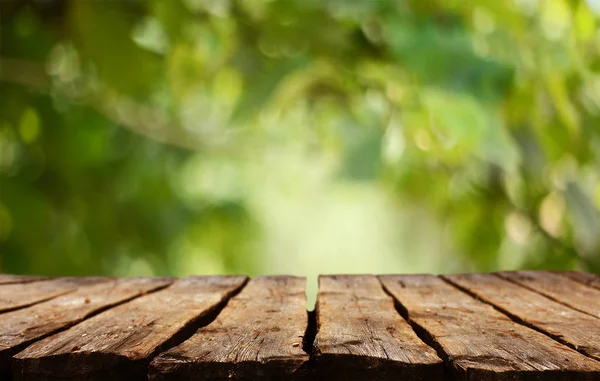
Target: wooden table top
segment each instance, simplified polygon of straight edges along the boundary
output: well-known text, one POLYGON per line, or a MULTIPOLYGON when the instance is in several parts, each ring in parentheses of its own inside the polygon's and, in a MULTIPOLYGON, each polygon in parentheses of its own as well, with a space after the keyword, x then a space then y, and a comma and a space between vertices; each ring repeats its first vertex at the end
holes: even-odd
POLYGON ((432 275, 336 275, 320 276, 316 311, 306 312, 305 278, 285 276, 269 276, 250 279, 244 276, 195 276, 183 278, 59 278, 0 275, 0 380, 421 380, 600 380, 600 275, 574 272, 520 271, 488 274, 432 275))

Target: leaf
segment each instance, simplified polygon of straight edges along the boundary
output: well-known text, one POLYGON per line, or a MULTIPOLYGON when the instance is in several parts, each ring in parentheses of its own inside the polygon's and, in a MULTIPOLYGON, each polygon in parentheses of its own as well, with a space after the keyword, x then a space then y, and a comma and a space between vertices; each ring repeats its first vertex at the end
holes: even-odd
POLYGON ((586 2, 582 1, 578 5, 576 10, 574 19, 575 25, 577 32, 578 38, 586 42, 590 42, 594 38, 596 31, 596 19, 590 10, 586 2))
POLYGON ((266 63, 257 78, 245 77, 246 85, 241 99, 235 107, 231 119, 238 120, 251 117, 266 105, 283 80, 290 74, 306 65, 306 60, 299 58, 295 59, 281 60, 266 63))
POLYGON ((116 90, 131 95, 143 96, 153 87, 160 72, 161 65, 157 57, 151 53, 140 48, 132 39, 132 33, 135 19, 127 18, 125 10, 127 3, 108 1, 104 2, 94 1, 75 1, 70 8, 70 22, 75 33, 74 40, 76 46, 84 58, 91 62, 96 67, 101 80, 116 90))
POLYGON ((31 143, 35 141, 38 137, 40 133, 41 127, 40 119, 38 115, 36 110, 32 108, 27 108, 22 116, 19 127, 19 132, 22 140, 27 143, 31 143))
POLYGON ((569 209, 574 232, 576 238, 584 252, 595 252, 600 246, 600 238, 597 233, 600 231, 600 217, 598 212, 594 206, 593 202, 583 191, 578 184, 574 182, 567 183, 565 194, 569 209))
POLYGON ((496 100, 506 92, 513 74, 511 68, 504 64, 480 57, 474 51, 471 39, 465 30, 447 27, 441 27, 433 23, 411 23, 404 19, 400 19, 392 15, 388 17, 384 26, 384 32, 393 54, 399 64, 410 70, 412 74, 417 76, 423 85, 437 86, 449 91, 461 91, 496 100))

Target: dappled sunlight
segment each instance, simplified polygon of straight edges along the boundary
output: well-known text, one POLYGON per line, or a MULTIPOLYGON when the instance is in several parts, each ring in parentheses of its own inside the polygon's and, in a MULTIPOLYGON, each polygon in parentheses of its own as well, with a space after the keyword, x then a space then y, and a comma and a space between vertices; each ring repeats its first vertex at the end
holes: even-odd
POLYGON ((271 1, 211 0, 136 1, 14 2, 2 3, 0 72, 0 272, 61 274, 170 275, 229 273, 287 273, 314 277, 319 273, 392 273, 472 271, 525 268, 600 269, 600 78, 598 74, 600 1, 594 0, 429 1, 275 0, 271 1))

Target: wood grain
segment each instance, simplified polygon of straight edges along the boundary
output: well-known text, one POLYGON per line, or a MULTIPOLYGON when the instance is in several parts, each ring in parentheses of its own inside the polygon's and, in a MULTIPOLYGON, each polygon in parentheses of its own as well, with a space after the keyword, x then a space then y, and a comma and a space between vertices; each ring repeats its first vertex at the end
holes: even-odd
POLYGON ((317 373, 325 379, 362 380, 366 379, 389 380, 395 379, 418 380, 439 380, 443 378, 443 363, 432 348, 423 343, 410 326, 395 309, 393 299, 384 292, 377 278, 370 275, 320 276, 316 310, 317 324, 317 332, 314 347, 317 373))
POLYGON ((600 320, 575 310, 492 274, 461 274, 442 277, 480 299, 494 306, 511 317, 550 336, 555 339, 595 359, 600 360, 600 320))
POLYGON ((226 379, 245 380, 277 380, 301 378, 310 356, 302 349, 303 338, 307 327, 307 321, 305 289, 305 279, 285 276, 258 277, 249 283, 240 294, 233 298, 215 320, 180 345, 160 355, 150 365, 150 380, 222 380, 226 379))
POLYGON ((499 276, 537 292, 572 308, 600 319, 600 290, 585 285, 579 282, 549 271, 518 271, 516 272, 502 272, 498 273, 499 276))
POLYGON ((167 289, 143 296, 99 314, 65 331, 35 343, 14 357, 15 380, 47 380, 51 379, 72 380, 141 380, 146 378, 147 366, 151 358, 179 340, 211 313, 246 282, 247 278, 242 276, 229 277, 191 277, 180 279, 167 289))
POLYGON ((600 290, 600 275, 589 273, 580 272, 572 271, 566 271, 562 272, 555 272, 560 275, 565 276, 575 281, 577 281, 586 285, 600 290))
POLYGON ((385 287, 398 301, 414 326, 426 340, 436 347, 456 379, 478 381, 503 381, 536 380, 541 381, 600 380, 600 362, 591 359, 541 333, 514 322, 494 308, 475 299, 447 283, 438 277, 430 275, 407 275, 405 276, 381 276, 380 279, 385 287))
POLYGON ((33 342, 60 330, 67 328, 83 320, 89 316, 101 310, 168 285, 173 281, 167 278, 130 278, 128 279, 112 280, 82 287, 73 292, 29 307, 4 314, 0 320, 0 377, 11 375, 11 357, 33 342))
POLYGON ((92 277, 90 278, 72 278, 58 278, 49 280, 20 284, 8 284, 0 285, 0 312, 4 312, 13 310, 35 304, 74 291, 79 287, 91 284, 108 281, 109 278, 92 277))
POLYGON ((18 275, 4 274, 0 274, 0 285, 5 284, 25 283, 48 279, 48 277, 38 276, 18 275))

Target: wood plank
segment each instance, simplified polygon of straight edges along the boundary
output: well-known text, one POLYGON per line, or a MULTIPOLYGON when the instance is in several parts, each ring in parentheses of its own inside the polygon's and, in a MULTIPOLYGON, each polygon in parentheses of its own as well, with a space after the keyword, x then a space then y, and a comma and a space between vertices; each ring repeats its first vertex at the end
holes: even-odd
POLYGON ((360 380, 369 379, 386 380, 399 379, 422 380, 441 380, 443 376, 443 363, 432 348, 425 344, 395 309, 393 299, 385 293, 377 278, 371 275, 319 276, 319 288, 316 311, 317 323, 317 331, 314 347, 317 373, 324 379, 360 380))
POLYGON ((577 281, 586 285, 593 288, 600 289, 600 275, 589 273, 580 272, 574 271, 564 271, 562 272, 556 272, 556 273, 567 277, 575 281, 577 281))
POLYGON ((537 381, 600 380, 600 362, 591 359, 541 333, 514 322, 494 308, 475 299, 447 283, 438 277, 430 275, 407 275, 405 276, 380 276, 381 280, 386 289, 393 295, 402 306, 410 320, 423 337, 434 345, 445 360, 454 377, 459 380, 498 381, 539 380, 537 381))
POLYGON ((166 289, 136 299, 103 312, 67 330, 37 342, 13 357, 14 380, 47 380, 51 379, 70 380, 141 380, 147 377, 147 365, 152 357, 188 335, 192 329, 217 308, 233 293, 245 284, 247 278, 242 276, 229 277, 191 277, 180 279, 166 289))
POLYGON ((499 276, 537 292, 574 309, 588 314, 600 319, 600 290, 589 287, 581 283, 555 273, 547 271, 518 271, 516 272, 502 272, 498 273, 499 276))
POLYGON ((50 277, 36 276, 20 275, 4 274, 0 274, 0 285, 4 284, 27 283, 37 281, 50 279, 48 278, 50 277))
POLYGON ((160 355, 150 364, 150 380, 197 380, 200 374, 203 380, 245 379, 250 380, 289 380, 303 377, 309 355, 301 349, 307 325, 305 278, 281 276, 258 277, 249 283, 240 294, 233 298, 215 320, 180 345, 160 355))
POLYGON ((110 281, 82 287, 71 293, 22 309, 3 314, 0 320, 0 378, 7 377, 11 374, 11 357, 22 350, 28 345, 53 333, 67 328, 104 309, 168 285, 173 281, 167 278, 131 278, 110 281))
POLYGON ((0 312, 5 312, 28 306, 66 294, 75 290, 79 287, 91 284, 108 281, 110 278, 92 277, 85 277, 83 278, 71 277, 65 278, 58 278, 42 281, 23 284, 10 284, 0 285, 0 312))
POLYGON ((464 290, 482 300, 491 304, 514 319, 543 332, 555 339, 595 359, 600 360, 600 320, 588 315, 572 309, 528 289, 522 287, 492 274, 461 274, 442 276, 447 280, 464 290))

